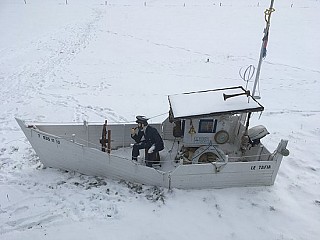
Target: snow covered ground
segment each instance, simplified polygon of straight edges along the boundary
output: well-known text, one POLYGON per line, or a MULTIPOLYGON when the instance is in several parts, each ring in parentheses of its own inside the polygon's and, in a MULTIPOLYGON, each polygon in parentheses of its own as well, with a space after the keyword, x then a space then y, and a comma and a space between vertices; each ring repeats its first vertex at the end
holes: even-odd
POLYGON ((258 62, 262 33, 265 24, 263 12, 271 3, 266 0, 107 0, 0 0, 0 113, 0 239, 160 239, 294 239, 317 240, 320 234, 320 96, 320 57, 318 47, 320 41, 319 24, 320 0, 305 0, 275 1, 275 11, 272 16, 267 58, 263 63, 259 88, 265 110, 260 119, 258 115, 253 117, 253 123, 266 125, 271 134, 263 140, 269 149, 274 149, 281 138, 289 140, 290 155, 283 160, 274 186, 265 187, 183 191, 175 189, 171 192, 164 189, 87 176, 43 167, 15 121, 14 117, 47 122, 73 122, 87 120, 91 122, 103 122, 105 118, 113 122, 134 120, 135 115, 143 114, 149 117, 158 116, 168 111, 167 94, 232 86, 245 85, 238 74, 239 69, 258 62))

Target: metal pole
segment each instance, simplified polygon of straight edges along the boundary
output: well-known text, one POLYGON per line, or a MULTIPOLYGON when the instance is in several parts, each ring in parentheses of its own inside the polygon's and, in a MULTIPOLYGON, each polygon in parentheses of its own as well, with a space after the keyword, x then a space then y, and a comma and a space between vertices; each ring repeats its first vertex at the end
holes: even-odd
POLYGON ((108 140, 107 145, 107 153, 109 153, 110 155, 111 149, 111 130, 110 129, 106 132, 108 133, 108 137, 107 142, 108 140))
POLYGON ((264 50, 265 38, 268 38, 269 31, 270 25, 271 14, 274 10, 273 8, 274 0, 271 0, 271 3, 269 9, 266 9, 265 12, 265 16, 266 26, 264 30, 264 35, 260 52, 260 56, 258 65, 256 75, 254 84, 252 92, 252 96, 254 97, 256 89, 260 74, 261 66, 263 58, 264 50))

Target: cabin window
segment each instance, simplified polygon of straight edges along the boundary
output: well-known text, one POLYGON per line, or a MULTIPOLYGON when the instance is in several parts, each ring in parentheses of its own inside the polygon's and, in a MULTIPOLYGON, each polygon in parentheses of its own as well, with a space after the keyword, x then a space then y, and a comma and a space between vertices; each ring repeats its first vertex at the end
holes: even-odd
POLYGON ((216 131, 217 123, 217 119, 200 119, 199 124, 199 128, 198 132, 201 133, 215 133, 216 131))

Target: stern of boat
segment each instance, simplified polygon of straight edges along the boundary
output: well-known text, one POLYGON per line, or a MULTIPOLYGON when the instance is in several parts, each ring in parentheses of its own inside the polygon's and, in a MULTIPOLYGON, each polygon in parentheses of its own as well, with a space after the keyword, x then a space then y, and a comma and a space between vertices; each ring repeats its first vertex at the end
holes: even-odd
POLYGON ((277 176, 280 165, 284 156, 288 156, 289 154, 289 150, 287 149, 288 141, 288 140, 281 139, 280 143, 279 143, 277 148, 276 149, 273 153, 273 161, 277 163, 276 164, 272 177, 272 184, 274 184, 276 177, 277 176))

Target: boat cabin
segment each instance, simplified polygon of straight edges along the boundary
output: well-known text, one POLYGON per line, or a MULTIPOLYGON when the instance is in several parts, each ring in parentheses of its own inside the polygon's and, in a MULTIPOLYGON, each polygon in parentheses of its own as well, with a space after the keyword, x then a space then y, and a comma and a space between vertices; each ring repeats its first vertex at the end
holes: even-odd
POLYGON ((182 148, 180 154, 177 158, 183 159, 184 164, 191 163, 203 163, 221 161, 250 161, 249 155, 253 154, 255 155, 262 151, 261 146, 260 139, 269 133, 263 126, 259 126, 249 129, 249 121, 252 112, 261 112, 264 110, 263 106, 252 97, 249 92, 241 87, 236 87, 186 93, 177 95, 170 95, 168 98, 170 106, 169 121, 173 124, 172 131, 173 137, 181 142, 182 148))

